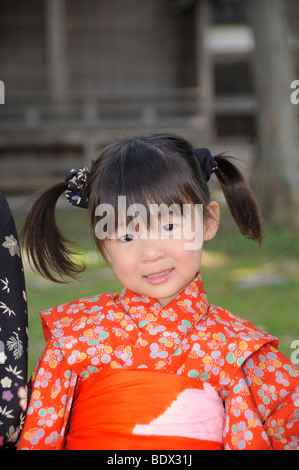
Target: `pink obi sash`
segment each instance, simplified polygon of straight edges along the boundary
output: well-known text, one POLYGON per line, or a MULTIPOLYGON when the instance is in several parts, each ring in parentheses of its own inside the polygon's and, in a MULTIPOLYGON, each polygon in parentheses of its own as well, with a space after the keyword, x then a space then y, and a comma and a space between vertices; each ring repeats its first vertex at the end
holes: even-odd
POLYGON ((65 450, 88 449, 125 450, 140 449, 171 450, 206 449, 219 450, 223 449, 222 440, 222 434, 224 419, 224 409, 223 404, 217 392, 210 385, 199 380, 157 370, 144 369, 126 370, 117 369, 108 371, 95 373, 81 383, 77 389, 71 414, 69 430, 65 445, 65 450))

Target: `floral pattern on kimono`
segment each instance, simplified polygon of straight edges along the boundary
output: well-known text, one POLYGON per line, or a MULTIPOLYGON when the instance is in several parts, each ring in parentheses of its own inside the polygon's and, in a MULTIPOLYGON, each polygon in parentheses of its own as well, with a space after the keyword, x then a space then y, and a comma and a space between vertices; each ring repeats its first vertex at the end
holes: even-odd
POLYGON ((225 420, 223 430, 223 445, 225 449, 299 449, 299 383, 298 370, 277 350, 278 340, 269 334, 259 330, 249 322, 232 314, 223 308, 210 304, 204 291, 200 274, 174 299, 164 308, 156 299, 138 295, 125 288, 118 295, 106 294, 80 299, 42 312, 43 326, 47 345, 31 379, 32 393, 19 449, 63 449, 75 390, 78 385, 95 373, 117 369, 135 369, 145 368, 183 375, 208 383, 220 396, 225 407, 225 420))
POLYGON ((0 448, 15 448, 24 421, 27 402, 27 345, 28 341, 27 320, 27 306, 24 274, 17 234, 15 224, 10 209, 4 196, 0 193, 0 448))

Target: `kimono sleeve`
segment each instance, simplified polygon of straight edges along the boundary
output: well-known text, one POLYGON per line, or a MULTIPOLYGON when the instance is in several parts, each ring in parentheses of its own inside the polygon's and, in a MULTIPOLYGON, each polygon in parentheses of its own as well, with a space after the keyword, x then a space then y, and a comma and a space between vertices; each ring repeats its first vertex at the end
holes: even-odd
POLYGON ((22 258, 15 223, 10 209, 5 197, 0 193, 0 449, 14 449, 18 440, 25 416, 27 401, 27 372, 28 356, 27 352, 28 340, 28 323, 26 290, 22 258))
POLYGON ((229 396, 226 401, 226 419, 224 431, 224 444, 226 449, 265 450, 299 450, 299 373, 295 366, 272 345, 267 344, 249 357, 237 372, 231 384, 229 396))
POLYGON ((76 382, 76 376, 68 366, 61 350, 58 346, 53 336, 48 341, 45 350, 36 367, 31 377, 29 386, 31 394, 24 426, 18 447, 18 450, 41 450, 45 449, 52 450, 61 448, 64 439, 64 435, 76 382))

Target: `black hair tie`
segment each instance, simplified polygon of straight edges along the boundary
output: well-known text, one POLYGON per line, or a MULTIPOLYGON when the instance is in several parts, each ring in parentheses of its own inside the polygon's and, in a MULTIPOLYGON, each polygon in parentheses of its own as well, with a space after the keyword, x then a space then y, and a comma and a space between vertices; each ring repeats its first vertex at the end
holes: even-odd
POLYGON ((218 163, 216 162, 215 158, 211 153, 209 149, 205 148, 195 148, 195 153, 199 161, 205 182, 208 182, 213 172, 214 172, 219 169, 218 163))
POLYGON ((74 206, 81 207, 87 209, 88 205, 88 199, 87 182, 89 174, 89 171, 87 167, 84 167, 78 170, 73 169, 70 171, 65 180, 65 181, 69 183, 67 189, 65 193, 68 202, 74 206))

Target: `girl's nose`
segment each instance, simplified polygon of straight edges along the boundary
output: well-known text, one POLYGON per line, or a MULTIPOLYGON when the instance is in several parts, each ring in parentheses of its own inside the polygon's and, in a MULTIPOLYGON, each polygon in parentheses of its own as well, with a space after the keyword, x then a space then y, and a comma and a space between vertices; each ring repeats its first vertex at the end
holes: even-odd
POLYGON ((146 239, 140 240, 141 244, 141 260, 143 263, 147 263, 155 261, 161 258, 164 258, 165 254, 164 245, 162 240, 156 239, 151 239, 150 238, 146 239))

